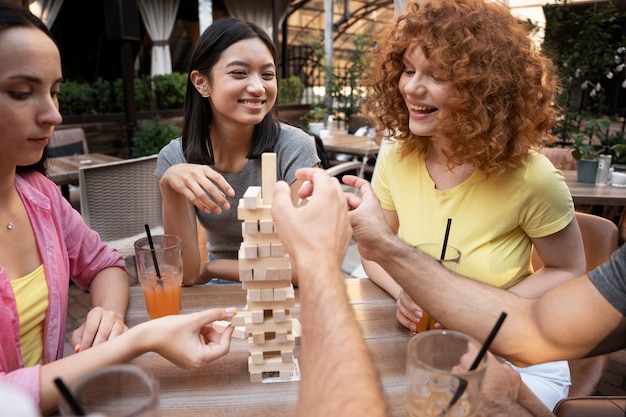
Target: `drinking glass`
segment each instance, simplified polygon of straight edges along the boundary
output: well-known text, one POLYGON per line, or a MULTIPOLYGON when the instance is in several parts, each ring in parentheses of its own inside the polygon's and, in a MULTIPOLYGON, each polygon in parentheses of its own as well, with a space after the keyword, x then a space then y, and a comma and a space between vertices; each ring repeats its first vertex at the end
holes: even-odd
MULTIPOLYGON (((78 404, 87 415, 100 415, 110 417, 158 417, 160 413, 158 395, 159 386, 156 378, 139 366, 131 364, 120 364, 107 366, 90 372, 79 378, 70 385, 69 389, 78 404)), ((77 415, 62 397, 59 403, 59 411, 61 416, 73 416, 77 415)))
POLYGON ((177 236, 168 234, 152 236, 154 249, 150 248, 148 237, 141 238, 134 243, 137 272, 139 281, 144 291, 145 298, 148 315, 152 319, 168 315, 180 314, 181 308, 181 290, 183 271, 183 266, 181 246, 181 239, 177 236))
POLYGON ((480 349, 479 343, 471 337, 463 333, 449 330, 430 330, 413 336, 408 343, 407 354, 407 374, 406 405, 408 417, 471 417, 479 406, 480 392, 487 365, 486 358, 482 358, 478 366, 473 370, 468 370, 480 349))
MULTIPOLYGON (((458 273, 461 258, 461 254, 460 250, 447 244, 445 254, 443 261, 441 258, 443 244, 437 243, 426 243, 417 245, 414 247, 424 253, 436 259, 444 266, 450 270, 458 273)), ((420 321, 415 323, 416 327, 416 330, 411 332, 412 335, 419 332, 433 329, 436 321, 424 310, 422 308, 422 317, 420 321)))

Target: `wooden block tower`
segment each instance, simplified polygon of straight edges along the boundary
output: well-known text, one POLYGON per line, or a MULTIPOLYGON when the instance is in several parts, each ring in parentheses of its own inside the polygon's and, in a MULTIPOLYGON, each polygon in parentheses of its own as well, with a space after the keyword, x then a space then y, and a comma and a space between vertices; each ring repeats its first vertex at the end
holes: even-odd
POLYGON ((244 326, 249 349, 248 367, 252 382, 261 382, 266 379, 279 377, 279 380, 289 381, 296 366, 293 353, 295 342, 293 328, 294 324, 290 313, 295 304, 294 288, 291 282, 291 267, 288 255, 284 253, 282 245, 276 233, 271 213, 272 200, 276 181, 276 153, 264 153, 261 160, 262 168, 262 187, 252 186, 246 191, 238 206, 238 217, 242 221, 242 232, 243 240, 239 252, 239 273, 243 289, 247 290, 247 309, 233 318, 231 322, 235 327, 244 326))

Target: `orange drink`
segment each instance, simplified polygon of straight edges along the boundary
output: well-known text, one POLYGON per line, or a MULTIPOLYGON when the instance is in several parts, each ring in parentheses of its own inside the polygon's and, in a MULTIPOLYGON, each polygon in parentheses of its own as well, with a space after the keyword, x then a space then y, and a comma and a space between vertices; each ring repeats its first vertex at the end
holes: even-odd
POLYGON ((172 269, 168 264, 160 268, 161 279, 159 279, 153 269, 151 274, 148 269, 139 279, 144 291, 147 309, 150 319, 154 319, 163 316, 180 314, 181 308, 181 294, 182 272, 172 269))
POLYGON ((151 319, 174 314, 181 314, 181 290, 183 271, 181 240, 177 236, 165 234, 152 237, 152 249, 148 237, 140 239, 135 242, 135 255, 138 277, 144 291, 148 314, 151 319))
MULTIPOLYGON (((451 270, 458 273, 459 265, 460 265, 461 253, 457 248, 447 245, 443 259, 442 258, 443 245, 436 243, 427 243, 425 244, 420 244, 415 246, 416 249, 438 260, 442 265, 451 270)), ((433 330, 436 322, 426 311, 422 309, 422 317, 419 322, 415 322, 416 330, 411 332, 413 334, 423 332, 429 330, 433 330)))

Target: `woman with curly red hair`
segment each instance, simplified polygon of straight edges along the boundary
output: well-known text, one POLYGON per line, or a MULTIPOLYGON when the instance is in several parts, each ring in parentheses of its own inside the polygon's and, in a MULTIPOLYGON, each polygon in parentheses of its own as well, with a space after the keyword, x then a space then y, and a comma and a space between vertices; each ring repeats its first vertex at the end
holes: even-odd
MULTIPOLYGON (((443 241, 448 218, 452 220, 448 243, 462 252, 459 273, 527 297, 534 297, 585 272, 585 257, 572 199, 561 173, 537 151, 550 135, 557 113, 553 106, 557 83, 552 63, 537 50, 523 23, 514 18, 505 6, 484 0, 425 0, 408 4, 407 9, 383 34, 368 74, 374 93, 369 104, 380 132, 391 140, 378 157, 373 185, 388 222, 403 240, 413 245, 443 241), (535 272, 530 264, 533 245, 545 266, 535 272)), ((554 362, 519 370, 524 381, 550 409, 560 399, 567 396, 570 380, 567 362, 554 362)), ((402 324, 414 330, 423 315, 422 309, 405 294, 401 297, 402 288, 377 264, 363 260, 363 265, 369 277, 398 300, 397 317, 402 324)))

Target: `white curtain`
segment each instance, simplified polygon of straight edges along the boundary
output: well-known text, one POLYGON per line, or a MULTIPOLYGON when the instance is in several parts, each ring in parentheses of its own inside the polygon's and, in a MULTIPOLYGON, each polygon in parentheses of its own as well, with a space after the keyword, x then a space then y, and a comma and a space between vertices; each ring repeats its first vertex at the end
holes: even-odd
POLYGON ((207 27, 213 23, 213 19, 212 12, 213 14, 212 0, 198 0, 199 27, 199 31, 201 35, 207 27))
POLYGON ((48 28, 51 28, 57 16, 62 5, 64 0, 30 0, 29 4, 29 8, 32 13, 41 19, 48 28))
POLYGON ((164 74, 172 73, 171 52, 170 54, 169 40, 176 18, 178 7, 180 0, 138 0, 137 4, 147 31, 153 43, 151 55, 151 75, 164 74))
POLYGON ((273 1, 278 3, 279 16, 277 21, 280 27, 286 15, 289 4, 289 0, 237 0, 239 1, 225 1, 226 8, 231 16, 252 22, 258 25, 266 31, 271 38, 273 35, 273 25, 272 21, 273 11, 273 1))

